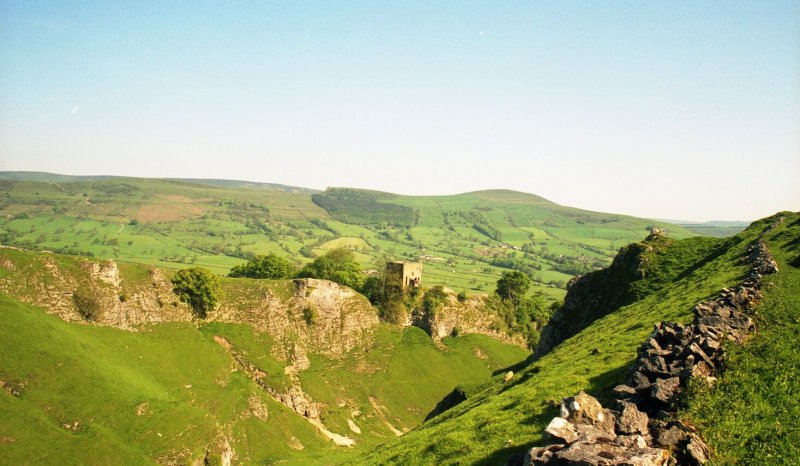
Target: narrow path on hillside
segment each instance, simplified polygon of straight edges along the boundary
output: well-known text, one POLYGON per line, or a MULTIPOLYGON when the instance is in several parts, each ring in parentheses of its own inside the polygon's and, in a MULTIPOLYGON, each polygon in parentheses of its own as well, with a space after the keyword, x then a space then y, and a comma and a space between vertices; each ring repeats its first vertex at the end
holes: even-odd
POLYGON ((89 197, 86 197, 85 199, 85 203, 90 206, 92 206, 99 209, 108 214, 110 214, 110 212, 109 210, 95 204, 91 202, 89 197))
POLYGON ((63 187, 57 183, 53 182, 50 183, 50 184, 55 186, 62 190, 63 192, 68 193, 70 192, 63 187))

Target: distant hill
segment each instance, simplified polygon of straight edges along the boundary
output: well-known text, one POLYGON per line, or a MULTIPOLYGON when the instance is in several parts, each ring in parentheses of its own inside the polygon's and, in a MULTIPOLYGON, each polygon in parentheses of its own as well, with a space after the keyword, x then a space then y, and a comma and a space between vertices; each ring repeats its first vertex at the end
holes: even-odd
POLYGON ((719 221, 697 222, 692 222, 676 220, 670 220, 662 219, 661 221, 677 225, 689 230, 705 236, 724 237, 732 236, 742 231, 749 226, 750 222, 736 221, 719 221))
MULTIPOLYGON (((227 188, 238 189, 257 189, 298 193, 312 193, 319 192, 318 190, 271 183, 265 183, 248 181, 217 179, 171 178, 165 178, 163 180, 183 182, 227 188)), ((18 171, 4 171, 0 173, 0 179, 24 181, 53 182, 59 183, 100 181, 104 180, 119 179, 136 179, 138 178, 104 175, 97 176, 91 175, 87 176, 81 175, 63 175, 44 172, 18 171)))
POLYGON ((323 192, 281 185, 225 180, 159 179, 97 176, 74 176, 29 172, 0 172, 0 241, 4 244, 177 268, 199 264, 221 274, 255 254, 277 253, 299 264, 338 246, 352 248, 365 269, 380 269, 386 260, 424 261, 423 283, 474 293, 490 293, 503 270, 521 270, 534 280, 533 292, 559 299, 569 278, 607 265, 620 247, 646 236, 651 227, 667 228, 669 235, 680 238, 696 234, 684 227, 622 215, 593 212, 562 206, 532 194, 503 190, 491 190, 445 196, 407 196, 348 188, 330 188, 323 192))

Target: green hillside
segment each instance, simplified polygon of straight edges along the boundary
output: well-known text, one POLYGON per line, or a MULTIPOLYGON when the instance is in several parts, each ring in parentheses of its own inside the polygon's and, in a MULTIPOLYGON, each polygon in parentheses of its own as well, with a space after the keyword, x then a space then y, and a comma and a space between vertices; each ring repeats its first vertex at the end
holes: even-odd
POLYGON ((535 195, 503 190, 485 191, 448 196, 405 196, 361 190, 336 188, 322 192, 279 185, 221 180, 174 180, 112 177, 78 177, 30 172, 1 172, 0 177, 0 243, 27 248, 149 264, 178 269, 190 264, 204 266, 222 275, 254 254, 276 253, 301 264, 341 243, 354 251, 365 269, 380 269, 386 260, 421 260, 425 262, 424 283, 472 293, 490 293, 501 273, 510 269, 522 270, 535 281, 530 293, 542 293, 554 299, 562 297, 569 278, 608 265, 619 248, 646 235, 648 227, 663 226, 676 239, 695 234, 679 226, 620 215, 590 212, 557 205, 535 195))
MULTIPOLYGON (((512 455, 521 454, 531 447, 544 444, 543 429, 558 412, 558 400, 584 390, 607 402, 611 397, 610 389, 627 378, 638 347, 652 330, 653 325, 663 320, 687 322, 692 318, 692 305, 716 295, 720 289, 740 282, 748 269, 746 247, 776 220, 777 216, 755 223, 745 231, 729 239, 705 239, 701 248, 695 239, 687 239, 662 248, 642 249, 648 274, 634 283, 637 295, 634 301, 612 309, 578 333, 515 375, 510 383, 497 382, 491 387, 427 422, 405 436, 359 458, 359 464, 505 464, 512 455)), ((800 428, 796 400, 799 356, 795 336, 800 328, 797 297, 800 293, 800 246, 800 214, 782 213, 786 220, 764 237, 782 270, 767 287, 764 304, 757 309, 761 331, 745 349, 734 350, 728 373, 724 374, 718 390, 699 394, 688 402, 689 416, 707 437, 721 464, 794 464, 800 456, 797 450, 800 428)))
POLYGON ((133 301, 162 322, 137 325, 136 306, 124 309, 133 331, 79 321, 71 323, 0 293, 0 387, 0 442, 4 464, 187 464, 204 458, 216 465, 230 450, 236 464, 327 464, 340 462, 395 437, 392 428, 401 432, 420 424, 438 401, 457 385, 486 383, 492 374, 524 359, 529 352, 479 334, 445 339, 437 345, 419 328, 403 329, 375 322, 372 334, 345 353, 331 355, 315 350, 313 339, 292 333, 298 324, 290 320, 279 329, 259 330, 259 304, 267 293, 287 303, 292 289, 286 282, 226 278, 221 310, 210 314, 207 320, 193 320, 189 310, 160 288, 159 271, 140 265, 120 266, 120 285, 111 285, 87 275, 94 261, 0 248, 0 280, 4 289, 21 299, 39 301, 49 312, 73 319, 68 289, 77 285, 90 286, 112 316, 98 321, 128 326, 116 320, 105 295, 127 295, 125 306, 133 301), (336 446, 304 418, 274 398, 260 383, 280 391, 291 385, 289 367, 297 366, 295 341, 306 348, 309 365, 292 370, 304 392, 321 407, 321 421, 328 430, 356 441, 352 448, 336 446), (295 356, 280 357, 275 350, 289 344, 295 356), (226 322, 222 311, 230 313, 251 324, 226 322), (264 372, 258 384, 253 377, 254 370, 264 372), (349 426, 352 421, 360 433, 349 426))

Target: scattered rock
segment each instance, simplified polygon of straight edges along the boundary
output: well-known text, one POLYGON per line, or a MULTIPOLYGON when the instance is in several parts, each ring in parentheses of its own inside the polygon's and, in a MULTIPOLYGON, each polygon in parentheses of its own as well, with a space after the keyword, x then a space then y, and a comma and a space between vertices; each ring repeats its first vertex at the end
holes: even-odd
POLYGON ((601 404, 593 397, 581 391, 578 395, 564 399, 561 405, 561 413, 563 418, 575 424, 579 423, 592 425, 608 433, 614 434, 615 416, 607 409, 603 408, 601 404))
POLYGON ((647 415, 638 410, 635 404, 626 402, 621 402, 622 408, 620 415, 617 419, 616 424, 616 432, 623 434, 634 434, 649 435, 648 422, 649 420, 647 415))
POLYGON ((565 443, 574 442, 578 437, 578 435, 574 425, 567 420, 561 417, 554 417, 545 429, 545 432, 554 438, 562 441, 565 443))
POLYGON ((355 424, 355 423, 352 419, 348 419, 348 425, 351 431, 357 434, 361 434, 362 432, 359 426, 355 424))

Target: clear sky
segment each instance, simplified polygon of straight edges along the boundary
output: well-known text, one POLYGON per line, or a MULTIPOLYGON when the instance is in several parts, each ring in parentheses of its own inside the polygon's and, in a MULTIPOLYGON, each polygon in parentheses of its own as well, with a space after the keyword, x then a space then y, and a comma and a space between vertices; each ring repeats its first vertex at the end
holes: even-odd
POLYGON ((152 177, 196 177, 241 179, 311 187, 350 186, 410 194, 445 194, 492 188, 507 188, 538 194, 564 205, 657 218, 751 220, 782 210, 800 210, 800 3, 796 1, 614 1, 356 2, 64 1, 0 0, 0 170, 32 170, 71 174, 105 174, 152 177))

